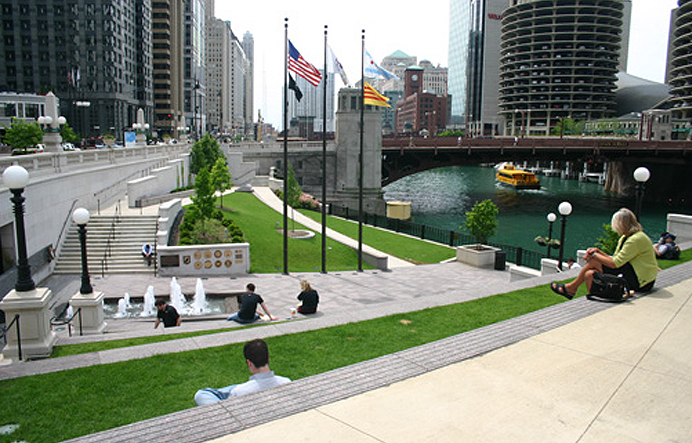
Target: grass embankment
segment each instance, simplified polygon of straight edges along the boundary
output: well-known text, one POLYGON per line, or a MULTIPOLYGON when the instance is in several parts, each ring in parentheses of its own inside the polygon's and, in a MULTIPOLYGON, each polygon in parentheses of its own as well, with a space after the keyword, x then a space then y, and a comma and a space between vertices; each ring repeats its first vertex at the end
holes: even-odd
MULTIPOLYGON (((442 245, 428 242, 370 226, 363 225, 363 243, 388 254, 418 264, 424 264, 437 263, 455 257, 455 249, 442 245)), ((353 239, 358 239, 358 222, 328 216, 327 227, 332 229, 353 239)), ((321 214, 314 211, 300 210, 300 212, 316 221, 321 222, 321 214)))
POLYGON ((658 264, 661 269, 667 269, 674 266, 685 262, 692 261, 692 249, 691 249, 681 251, 680 258, 677 260, 658 260, 658 264))
MULTIPOLYGON (((250 243, 251 273, 275 273, 283 271, 283 234, 276 226, 283 227, 283 215, 273 210, 264 204, 253 195, 249 193, 236 192, 224 196, 223 206, 232 209, 224 212, 224 216, 233 219, 243 231, 246 239, 250 243)), ((317 232, 314 238, 308 239, 288 239, 288 264, 289 272, 319 272, 321 268, 321 235, 317 232)), ((327 271, 356 270, 358 259, 356 251, 331 239, 327 239, 327 253, 326 262, 327 271)), ((306 229, 302 225, 295 223, 295 229, 306 229)), ((370 265, 364 264, 363 268, 372 269, 370 265)), ((289 219, 289 227, 293 229, 293 224, 289 219)))
MULTIPOLYGON (((242 357, 242 343, 220 347, 156 356, 144 359, 83 368, 4 381, 0 381, 0 407, 4 411, 0 424, 19 423, 21 429, 8 436, 0 435, 0 443, 23 440, 33 443, 56 442, 193 407, 193 396, 197 389, 207 386, 218 387, 247 380, 248 372, 242 357)), ((282 375, 298 379, 440 339, 530 312, 565 301, 542 286, 457 304, 317 330, 266 339, 271 349, 273 370, 282 375)))

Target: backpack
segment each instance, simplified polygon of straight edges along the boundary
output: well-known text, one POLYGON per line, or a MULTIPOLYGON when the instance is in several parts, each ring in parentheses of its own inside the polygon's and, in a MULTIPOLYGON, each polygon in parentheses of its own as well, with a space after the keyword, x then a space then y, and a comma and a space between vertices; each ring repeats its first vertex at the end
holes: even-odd
POLYGON ((616 276, 614 275, 595 272, 593 275, 593 279, 590 292, 587 296, 587 299, 596 301, 613 302, 621 302, 627 299, 629 295, 629 289, 626 280, 620 275, 616 276))
POLYGON ((680 256, 680 251, 681 253, 680 247, 676 245, 673 242, 672 247, 668 248, 664 254, 660 257, 661 259, 672 260, 678 260, 680 256))

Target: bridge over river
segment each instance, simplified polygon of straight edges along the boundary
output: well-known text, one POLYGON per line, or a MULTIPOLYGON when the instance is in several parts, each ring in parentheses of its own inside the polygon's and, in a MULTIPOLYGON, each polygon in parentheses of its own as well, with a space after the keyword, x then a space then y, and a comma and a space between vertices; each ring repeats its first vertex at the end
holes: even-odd
POLYGON ((583 164, 600 172, 604 164, 608 164, 607 171, 606 189, 619 193, 629 193, 631 186, 632 171, 639 166, 647 166, 652 172, 652 178, 647 187, 656 193, 688 200, 692 197, 692 186, 688 186, 686 180, 692 165, 692 141, 668 141, 583 138, 504 138, 412 137, 384 137, 382 141, 382 184, 386 185, 402 177, 426 170, 447 166, 492 163, 504 161, 521 162, 555 162, 557 168, 581 168, 583 164))

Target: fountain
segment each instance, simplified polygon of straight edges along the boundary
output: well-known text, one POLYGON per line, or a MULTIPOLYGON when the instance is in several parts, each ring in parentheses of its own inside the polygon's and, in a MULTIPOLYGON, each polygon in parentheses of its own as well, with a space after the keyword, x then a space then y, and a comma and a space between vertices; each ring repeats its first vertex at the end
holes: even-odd
POLYGON ((153 286, 148 286, 146 293, 144 295, 144 303, 142 311, 140 314, 140 317, 150 317, 156 315, 155 300, 154 291, 153 286))
POLYGON ((126 309, 132 309, 132 305, 130 300, 130 296, 129 293, 126 292, 124 295, 124 300, 126 309))
POLYGON ((176 277, 172 277, 170 285, 170 304, 181 314, 186 312, 185 303, 186 301, 184 296, 182 293, 181 286, 177 282, 176 277))
POLYGON ((127 307, 128 301, 124 298, 120 298, 118 301, 118 310, 116 314, 114 314, 114 318, 124 318, 128 316, 127 307))
POLYGON ((206 314, 210 312, 204 289, 202 280, 198 277, 196 284, 196 289, 192 304, 189 313, 192 315, 201 315, 206 314))

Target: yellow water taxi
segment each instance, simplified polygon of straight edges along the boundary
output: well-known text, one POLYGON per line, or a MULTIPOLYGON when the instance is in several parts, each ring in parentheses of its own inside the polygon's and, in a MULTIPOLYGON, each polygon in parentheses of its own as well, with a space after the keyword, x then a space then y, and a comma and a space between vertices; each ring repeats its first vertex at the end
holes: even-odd
POLYGON ((497 171, 496 180, 500 183, 514 187, 516 189, 540 189, 540 182, 534 173, 527 171, 516 169, 512 164, 506 164, 497 171))

